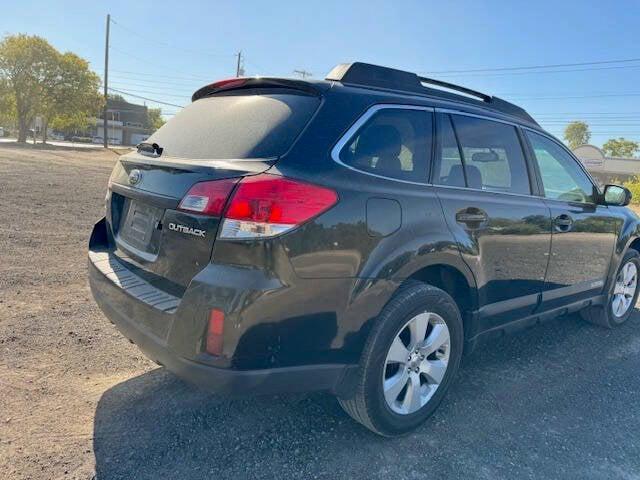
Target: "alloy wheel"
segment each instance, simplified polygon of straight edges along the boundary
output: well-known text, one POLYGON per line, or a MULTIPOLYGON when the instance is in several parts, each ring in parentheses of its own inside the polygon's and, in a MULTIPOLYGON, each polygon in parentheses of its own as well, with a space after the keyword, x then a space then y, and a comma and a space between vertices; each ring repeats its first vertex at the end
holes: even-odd
POLYGON ((616 278, 611 306, 613 315, 619 318, 625 315, 630 308, 636 292, 638 281, 638 270, 635 262, 629 261, 621 268, 616 278))
POLYGON ((387 405, 396 413, 406 415, 414 413, 427 404, 443 381, 448 366, 451 342, 449 330, 443 318, 433 312, 423 312, 410 319, 400 330, 392 342, 386 357, 383 373, 383 391, 387 405))

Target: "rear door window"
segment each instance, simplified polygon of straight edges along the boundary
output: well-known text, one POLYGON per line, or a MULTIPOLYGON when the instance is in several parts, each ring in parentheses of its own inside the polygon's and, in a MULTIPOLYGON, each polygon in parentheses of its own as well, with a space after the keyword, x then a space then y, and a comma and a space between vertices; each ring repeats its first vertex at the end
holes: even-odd
POLYGON ((439 135, 438 152, 436 156, 436 164, 434 169, 433 184, 461 187, 466 187, 465 177, 462 160, 459 147, 448 115, 439 115, 439 135))
POLYGON ((527 194, 531 193, 529 178, 522 146, 515 127, 504 123, 479 118, 460 115, 451 115, 462 153, 468 187, 485 190, 507 193, 527 194))
POLYGON ((433 114, 424 110, 393 108, 384 108, 375 113, 358 131, 349 141, 340 152, 340 161, 356 169, 387 177, 408 181, 427 183, 428 169, 432 146, 433 114))
POLYGON ((262 159, 278 157, 287 151, 315 112, 320 102, 318 97, 292 93, 272 93, 262 94, 243 92, 239 94, 217 95, 195 101, 183 109, 148 139, 148 143, 156 143, 163 148, 163 156, 196 159, 262 159))

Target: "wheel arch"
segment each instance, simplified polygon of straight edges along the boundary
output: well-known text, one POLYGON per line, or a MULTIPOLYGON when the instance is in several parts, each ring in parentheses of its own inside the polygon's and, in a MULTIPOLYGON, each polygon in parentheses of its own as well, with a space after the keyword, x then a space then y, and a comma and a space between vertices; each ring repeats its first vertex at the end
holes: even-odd
POLYGON ((446 292, 452 297, 459 309, 462 317, 464 333, 474 331, 470 324, 475 317, 475 313, 478 308, 478 299, 476 283, 471 271, 457 265, 453 265, 446 263, 435 263, 423 267, 417 270, 404 280, 400 287, 409 282, 419 281, 441 289, 446 292))
POLYGON ((419 281, 434 286, 443 290, 449 294, 454 300, 463 314, 477 309, 477 298, 475 281, 469 282, 470 278, 455 266, 441 263, 426 266, 416 271, 406 279, 403 283, 414 281, 419 281))
POLYGON ((414 262, 405 265, 401 272, 389 278, 380 277, 374 278, 359 278, 355 281, 353 289, 350 294, 346 316, 351 327, 352 331, 345 339, 345 349, 359 355, 379 314, 401 289, 416 281, 431 285, 445 291, 454 299, 460 310, 463 321, 463 329, 465 334, 473 331, 472 323, 476 317, 478 306, 478 297, 477 286, 474 275, 465 262, 456 254, 441 254, 427 262, 414 262))
POLYGON ((640 254, 640 237, 633 237, 627 247, 627 249, 633 249, 639 252, 640 254))

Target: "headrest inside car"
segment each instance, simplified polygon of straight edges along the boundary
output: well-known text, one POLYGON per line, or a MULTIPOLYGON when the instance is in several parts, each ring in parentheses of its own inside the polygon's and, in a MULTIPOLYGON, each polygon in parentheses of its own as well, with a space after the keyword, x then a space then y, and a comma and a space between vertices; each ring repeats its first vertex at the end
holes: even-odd
POLYGON ((390 125, 373 125, 368 128, 360 135, 356 148, 356 156, 381 157, 387 156, 396 157, 400 154, 402 145, 401 135, 396 128, 390 125))

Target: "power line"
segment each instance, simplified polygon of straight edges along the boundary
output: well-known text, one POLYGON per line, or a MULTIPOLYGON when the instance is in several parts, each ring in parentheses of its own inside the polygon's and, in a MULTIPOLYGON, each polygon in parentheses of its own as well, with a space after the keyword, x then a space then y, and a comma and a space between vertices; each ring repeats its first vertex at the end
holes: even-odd
MULTIPOLYGON (((120 74, 110 74, 110 78, 114 78, 118 81, 125 82, 141 82, 145 85, 137 84, 139 86, 169 86, 181 88, 186 89, 195 89, 201 86, 205 82, 201 81, 179 82, 175 82, 163 80, 153 80, 128 76, 124 76, 120 74)), ((209 84, 211 81, 209 79, 209 84)))
POLYGON ((299 75, 304 81, 307 77, 311 77, 313 74, 312 72, 302 69, 295 69, 294 68, 293 73, 299 75))
POLYGON ((163 47, 178 50, 183 52, 190 53, 198 55, 203 55, 223 57, 229 57, 235 55, 230 53, 219 53, 209 52, 204 50, 186 49, 185 48, 176 46, 160 40, 151 39, 146 35, 144 35, 112 19, 111 22, 116 25, 123 30, 144 40, 145 42, 163 46, 163 47))
POLYGON ((590 120, 601 120, 606 121, 625 120, 629 120, 640 119, 640 115, 630 115, 612 116, 590 115, 553 116, 546 116, 538 115, 535 117, 544 120, 560 120, 580 118, 590 120))
POLYGON ((577 121, 581 121, 585 123, 590 126, 617 126, 640 125, 640 119, 625 119, 613 121, 606 121, 606 119, 577 119, 572 119, 550 120, 542 119, 538 119, 538 123, 545 124, 553 124, 566 125, 577 121))
POLYGON ((170 70, 173 67, 159 65, 156 61, 150 61, 149 58, 145 58, 138 56, 118 47, 119 46, 109 45, 109 49, 134 59, 145 63, 146 64, 150 64, 154 67, 159 67, 170 70))
POLYGON ((191 80, 210 82, 212 81, 211 77, 197 76, 190 77, 171 76, 159 74, 150 73, 146 72, 137 72, 122 70, 112 69, 109 71, 114 72, 123 73, 138 76, 160 78, 172 79, 191 80))
POLYGON ((595 98, 618 97, 633 97, 640 96, 640 93, 621 93, 619 94, 606 94, 588 95, 566 96, 543 96, 537 97, 515 96, 509 97, 510 99, 525 100, 557 100, 574 99, 595 98))
POLYGON ((592 71, 622 69, 635 69, 640 68, 640 65, 630 65, 626 66, 621 66, 600 67, 590 68, 575 69, 553 70, 527 71, 513 72, 491 73, 471 73, 449 74, 439 74, 438 77, 454 77, 452 78, 461 77, 499 77, 513 75, 525 75, 548 74, 592 71))
POLYGON ((156 94, 169 97, 180 98, 190 98, 193 92, 185 94, 177 94, 167 93, 168 90, 149 90, 149 85, 144 85, 145 90, 141 90, 134 88, 132 89, 128 86, 134 84, 124 84, 124 85, 119 82, 114 82, 118 84, 117 88, 124 88, 131 92, 149 94, 156 94))
POLYGON ((640 116, 635 115, 633 116, 590 116, 586 115, 562 116, 539 116, 539 115, 535 117, 544 121, 553 120, 571 120, 580 119, 592 121, 592 120, 601 121, 599 120, 606 121, 627 120, 626 121, 638 119, 640 120, 640 116))
POLYGON ((640 112, 546 112, 544 113, 541 112, 537 113, 530 113, 535 116, 552 115, 640 115, 640 112))
POLYGON ((266 73, 266 69, 262 68, 263 67, 254 62, 256 61, 250 61, 246 59, 246 56, 243 57, 243 62, 251 66, 255 67, 256 71, 256 72, 265 73, 266 73))
POLYGON ((152 84, 146 83, 144 84, 132 82, 126 79, 115 78, 112 83, 114 82, 132 86, 148 88, 161 88, 166 90, 164 91, 193 91, 198 87, 187 87, 183 85, 179 86, 172 84, 168 84, 170 86, 165 86, 166 84, 150 83, 152 84))
MULTIPOLYGON (((633 128, 640 127, 640 124, 636 123, 637 124, 623 124, 619 125, 613 124, 607 124, 592 123, 588 124, 589 128, 595 127, 596 130, 601 127, 611 127, 612 129, 616 129, 629 127, 633 128)), ((541 125, 546 125, 550 127, 556 128, 560 128, 565 126, 572 122, 559 122, 555 123, 545 122, 540 122, 541 125)))
POLYGON ((475 73, 484 72, 505 71, 532 70, 537 69, 571 67, 597 65, 619 63, 627 63, 640 61, 640 58, 630 58, 632 59, 612 60, 608 60, 592 62, 569 63, 561 64, 546 64, 530 66, 506 67, 494 67, 478 69, 456 70, 450 70, 425 72, 431 74, 442 74, 465 73, 475 73))
POLYGON ((114 92, 145 100, 153 102, 158 104, 176 107, 180 108, 184 108, 184 106, 166 102, 134 94, 129 92, 129 91, 111 88, 109 86, 108 90, 114 92))

